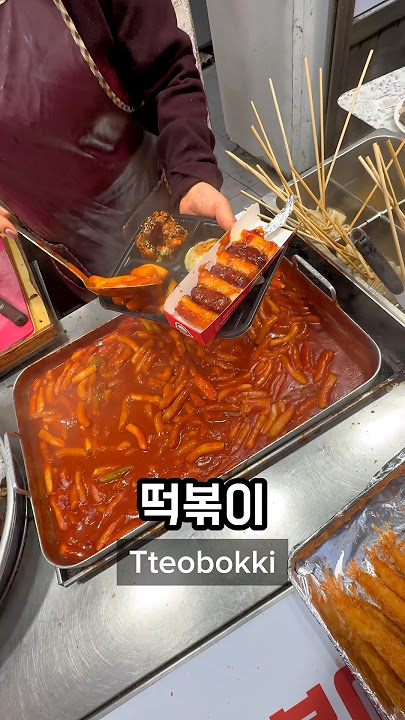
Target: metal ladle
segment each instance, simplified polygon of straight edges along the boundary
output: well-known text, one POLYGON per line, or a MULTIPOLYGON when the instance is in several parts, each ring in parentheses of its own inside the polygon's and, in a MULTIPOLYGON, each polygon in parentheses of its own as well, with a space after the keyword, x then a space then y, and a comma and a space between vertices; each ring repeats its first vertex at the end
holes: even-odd
POLYGON ((167 275, 167 271, 160 267, 154 265, 146 264, 142 266, 143 270, 137 273, 138 268, 135 267, 134 274, 119 276, 112 278, 106 278, 99 276, 88 276, 80 270, 72 263, 63 258, 47 243, 37 236, 24 229, 18 228, 18 232, 30 242, 42 250, 49 256, 65 268, 81 281, 86 289, 97 296, 120 296, 131 295, 131 290, 137 289, 143 287, 160 286, 167 275), (150 268, 149 275, 147 268, 150 268))

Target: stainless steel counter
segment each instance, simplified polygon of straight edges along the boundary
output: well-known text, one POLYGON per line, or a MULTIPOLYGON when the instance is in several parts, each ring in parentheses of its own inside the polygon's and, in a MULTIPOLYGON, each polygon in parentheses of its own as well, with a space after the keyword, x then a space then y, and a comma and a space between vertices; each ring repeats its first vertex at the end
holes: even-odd
MULTIPOLYGON (((275 601, 265 588, 244 587, 180 588, 152 588, 116 587, 116 567, 110 567, 88 581, 65 588, 58 586, 54 570, 41 557, 34 527, 31 520, 21 565, 5 603, 0 610, 0 715, 8 720, 79 720, 100 718, 114 706, 155 680, 160 675, 275 601)), ((268 537, 288 537, 291 546, 314 532, 344 505, 365 488, 374 472, 405 445, 405 387, 402 383, 334 427, 260 474, 268 478, 270 502, 268 537)), ((113 316, 95 301, 64 320, 65 341, 75 338, 113 316)), ((0 383, 0 434, 16 428, 12 399, 13 376, 0 383)), ((184 528, 180 533, 182 537, 197 536, 184 528)))

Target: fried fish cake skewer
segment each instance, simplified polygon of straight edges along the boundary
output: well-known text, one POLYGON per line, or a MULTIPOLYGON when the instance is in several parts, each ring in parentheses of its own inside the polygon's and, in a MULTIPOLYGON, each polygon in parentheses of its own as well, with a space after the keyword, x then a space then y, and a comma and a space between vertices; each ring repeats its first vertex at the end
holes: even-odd
POLYGON ((384 625, 386 629, 394 635, 405 645, 405 633, 391 620, 384 615, 380 608, 360 596, 356 585, 354 582, 349 587, 351 596, 355 599, 356 605, 372 616, 377 621, 384 625))
POLYGON ((379 557, 376 545, 373 545, 371 549, 365 548, 365 552, 370 559, 372 563, 375 573, 386 586, 400 598, 405 602, 405 577, 392 568, 390 565, 379 557))
MULTIPOLYGON (((369 596, 373 600, 380 606, 385 615, 392 619, 401 629, 405 630, 405 602, 389 589, 377 578, 366 572, 359 566, 354 559, 348 565, 347 575, 357 581, 369 596)), ((404 656, 404 665, 405 663, 405 654, 404 656)))
MULTIPOLYGON (((390 713, 392 709, 392 703, 389 696, 371 668, 363 656, 358 641, 361 640, 357 634, 355 643, 353 640, 353 633, 343 617, 338 613, 330 596, 329 582, 336 585, 336 592, 344 592, 343 589, 338 588, 335 578, 329 578, 321 584, 322 593, 315 587, 315 583, 310 582, 311 589, 312 601, 335 639, 346 653, 353 666, 357 668, 365 681, 377 696, 384 708, 390 713)), ((363 641, 365 645, 371 646, 363 641)))
MULTIPOLYGON (((364 659, 376 678, 378 678, 378 685, 390 699, 395 708, 405 712, 405 686, 379 653, 375 650, 373 646, 366 642, 357 635, 356 642, 362 657, 364 659)), ((374 685, 369 686, 374 690, 374 685)), ((384 707, 387 707, 384 702, 384 707)))
MULTIPOLYGON (((323 582, 321 586, 326 596, 323 608, 320 602, 321 608, 328 616, 328 620, 337 623, 337 632, 341 634, 339 641, 350 659, 371 688, 379 698, 385 708, 390 711, 393 705, 401 711, 405 710, 405 686, 383 658, 370 643, 366 641, 354 630, 348 627, 344 618, 333 608, 333 598, 328 603, 328 596, 339 594, 345 596, 345 592, 342 587, 332 576, 323 582)), ((393 626, 379 610, 365 600, 356 595, 357 591, 353 582, 350 589, 354 594, 353 598, 358 606, 365 608, 368 615, 380 622, 383 617, 385 627, 393 626)))
POLYGON ((381 548, 382 553, 393 566, 405 576, 405 543, 400 542, 398 538, 395 535, 393 531, 389 530, 381 534, 377 547, 381 548))
POLYGON ((405 646, 380 623, 361 608, 356 606, 352 598, 344 593, 333 592, 333 600, 339 613, 342 614, 350 628, 358 634, 366 641, 372 644, 373 646, 388 663, 401 679, 405 683, 405 646))

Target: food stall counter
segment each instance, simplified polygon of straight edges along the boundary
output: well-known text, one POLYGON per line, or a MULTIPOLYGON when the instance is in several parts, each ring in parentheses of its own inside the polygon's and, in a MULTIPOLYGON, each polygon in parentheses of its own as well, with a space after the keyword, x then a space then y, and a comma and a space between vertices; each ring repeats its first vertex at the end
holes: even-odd
MULTIPOLYGON (((10 720, 87 720, 101 717, 180 663, 197 654, 221 637, 267 608, 284 595, 286 589, 278 587, 117 587, 117 570, 114 564, 93 575, 65 587, 58 584, 56 572, 41 556, 34 524, 29 518, 27 540, 18 571, 1 611, 0 624, 0 675, 2 688, 1 713, 10 720)), ((376 470, 402 448, 405 422, 405 384, 396 381, 322 433, 301 444, 290 454, 278 457, 278 462, 259 474, 269 482, 269 523, 266 536, 273 539, 288 538, 290 548, 320 528, 331 516, 363 490, 376 470)), ((63 319, 63 340, 69 342, 110 319, 112 315, 95 301, 63 319)), ((15 375, 4 379, 0 385, 0 435, 16 429, 12 392, 15 375)), ((191 527, 183 527, 176 535, 184 538, 199 536, 191 527)), ((236 533, 224 530, 225 537, 235 537, 236 533)))

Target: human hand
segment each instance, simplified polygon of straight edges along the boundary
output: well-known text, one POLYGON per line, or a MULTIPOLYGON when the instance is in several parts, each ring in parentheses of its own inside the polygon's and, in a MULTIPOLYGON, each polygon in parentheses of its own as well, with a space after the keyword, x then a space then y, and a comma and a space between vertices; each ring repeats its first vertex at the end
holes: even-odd
POLYGON ((189 190, 180 202, 180 214, 200 215, 215 218, 220 226, 226 231, 234 224, 236 220, 228 200, 215 188, 207 183, 203 182, 199 182, 189 190))
POLYGON ((9 220, 10 216, 10 212, 0 206, 0 233, 3 233, 12 238, 17 238, 17 233, 16 229, 13 224, 9 220))

